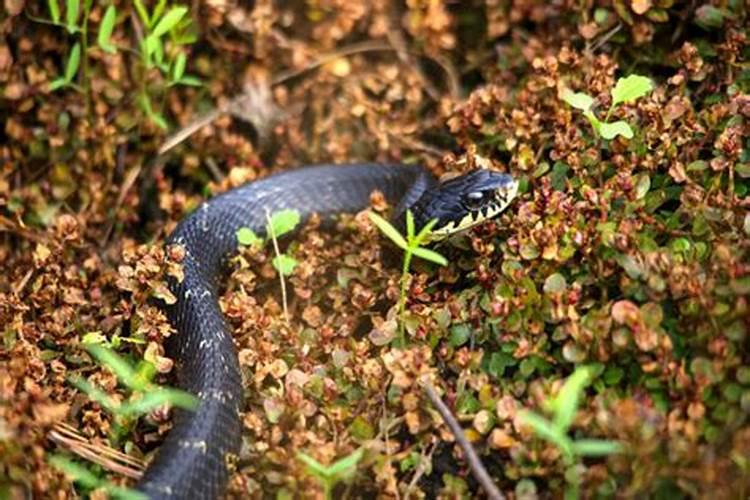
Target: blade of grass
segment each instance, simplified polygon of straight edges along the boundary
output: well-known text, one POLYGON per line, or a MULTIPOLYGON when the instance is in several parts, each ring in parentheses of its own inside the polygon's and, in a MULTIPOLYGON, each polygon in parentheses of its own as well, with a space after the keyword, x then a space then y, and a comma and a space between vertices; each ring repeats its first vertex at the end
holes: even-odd
POLYGON ((368 216, 373 223, 390 239, 400 248, 404 250, 408 248, 407 242, 404 238, 392 224, 374 212, 368 212, 368 216))
POLYGON ((112 54, 116 53, 116 48, 111 42, 111 36, 113 32, 116 20, 116 8, 114 4, 110 4, 106 10, 101 22, 97 38, 97 43, 102 50, 112 54))
POLYGON ((561 432, 566 432, 572 423, 578 408, 579 399, 585 387, 589 384, 590 374, 589 368, 581 367, 575 370, 568 378, 555 399, 552 404, 554 411, 554 427, 561 432))

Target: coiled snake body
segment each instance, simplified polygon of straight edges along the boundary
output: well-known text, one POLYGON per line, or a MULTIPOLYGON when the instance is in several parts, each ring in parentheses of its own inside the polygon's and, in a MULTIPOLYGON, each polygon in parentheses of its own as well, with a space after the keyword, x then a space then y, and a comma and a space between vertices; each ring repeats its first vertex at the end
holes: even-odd
POLYGON ((238 452, 241 441, 242 380, 235 347, 218 303, 219 279, 226 260, 238 247, 236 231, 247 226, 261 236, 265 232, 266 214, 289 208, 298 211, 303 221, 313 213, 325 217, 362 210, 369 205, 371 192, 379 189, 394 208, 394 216, 401 220, 407 208, 413 211, 417 228, 434 218, 438 219, 435 234, 446 235, 471 226, 504 210, 516 194, 517 184, 509 175, 485 171, 475 171, 440 185, 425 169, 415 166, 358 164, 345 166, 326 165, 299 169, 267 177, 227 192, 205 203, 177 226, 167 243, 183 245, 185 252, 183 263, 184 279, 170 285, 178 301, 172 306, 165 306, 169 320, 177 332, 167 343, 168 353, 176 360, 178 386, 200 398, 196 411, 176 411, 174 425, 137 487, 153 499, 213 499, 223 494, 228 478, 227 458, 238 452))

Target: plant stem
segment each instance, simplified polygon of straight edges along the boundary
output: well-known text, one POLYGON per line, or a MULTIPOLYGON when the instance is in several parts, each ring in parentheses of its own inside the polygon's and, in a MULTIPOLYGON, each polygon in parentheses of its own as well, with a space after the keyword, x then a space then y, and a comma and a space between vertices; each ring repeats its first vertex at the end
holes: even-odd
POLYGON ((90 9, 90 3, 86 8, 87 2, 84 2, 83 22, 82 23, 81 32, 82 58, 81 56, 82 66, 83 86, 86 114, 90 117, 92 112, 91 107, 91 95, 90 82, 88 54, 88 25, 90 9))
MULTIPOLYGON (((287 292, 283 273, 280 265, 278 271, 282 295, 282 301, 283 311, 286 323, 289 324, 289 319, 287 299, 287 292)), ((276 257, 279 258, 281 254, 276 236, 273 227, 268 209, 266 207, 266 216, 268 232, 272 240, 276 257)))
POLYGON ((400 289, 399 310, 399 347, 405 347, 406 343, 405 332, 405 323, 404 319, 405 311, 405 306, 407 297, 410 265, 412 257, 411 249, 410 248, 405 251, 403 263, 400 289))

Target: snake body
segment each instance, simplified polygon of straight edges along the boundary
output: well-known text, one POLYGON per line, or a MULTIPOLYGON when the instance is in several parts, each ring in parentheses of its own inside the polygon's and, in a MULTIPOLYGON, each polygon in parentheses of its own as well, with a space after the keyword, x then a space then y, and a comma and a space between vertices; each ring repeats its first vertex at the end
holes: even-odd
MULTIPOLYGON (((183 279, 169 284, 177 300, 172 306, 163 306, 176 333, 167 342, 167 352, 176 362, 178 386, 198 397, 199 405, 195 411, 176 411, 174 424, 137 487, 153 499, 213 499, 223 495, 229 475, 228 460, 239 452, 241 440, 242 379, 234 343, 218 302, 219 280, 227 258, 238 249, 236 231, 246 226, 262 237, 265 233, 266 214, 289 208, 298 211, 303 221, 315 212, 324 218, 343 213, 353 213, 368 207, 372 191, 381 191, 398 217, 411 208, 418 228, 433 218, 441 219, 440 226, 459 225, 459 219, 472 224, 491 214, 486 205, 474 207, 479 192, 497 192, 496 187, 471 191, 477 180, 455 180, 448 191, 441 191, 436 179, 421 166, 358 164, 345 166, 324 165, 298 169, 270 176, 229 191, 208 201, 180 223, 168 239, 168 244, 179 244, 184 248, 183 279), (455 192, 468 190, 473 196, 463 198, 455 192), (463 208, 456 214, 458 204, 463 208)), ((501 211, 515 194, 516 185, 508 175, 489 173, 480 175, 486 187, 488 180, 501 180, 503 199, 493 201, 496 211, 501 211)))

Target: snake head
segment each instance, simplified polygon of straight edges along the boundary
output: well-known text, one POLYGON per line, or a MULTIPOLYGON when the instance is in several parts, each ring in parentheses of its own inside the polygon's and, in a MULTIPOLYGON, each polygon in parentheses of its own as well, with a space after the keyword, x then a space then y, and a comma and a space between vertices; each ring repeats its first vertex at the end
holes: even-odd
POLYGON ((503 212, 517 195, 518 181, 508 174, 482 169, 477 169, 444 182, 425 192, 412 209, 415 215, 417 227, 421 227, 436 218, 437 222, 432 231, 432 240, 439 240, 468 229, 503 212))

